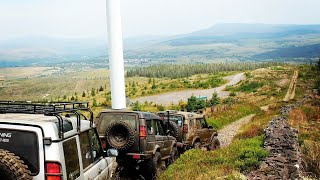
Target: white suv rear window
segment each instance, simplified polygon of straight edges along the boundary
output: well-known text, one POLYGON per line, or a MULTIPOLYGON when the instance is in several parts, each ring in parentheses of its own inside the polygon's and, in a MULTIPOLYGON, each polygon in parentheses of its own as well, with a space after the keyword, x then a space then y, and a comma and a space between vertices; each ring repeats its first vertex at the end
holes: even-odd
POLYGON ((22 159, 28 167, 28 168, 31 172, 32 175, 37 175, 39 172, 39 153, 38 138, 36 133, 31 131, 14 130, 8 129, 0 129, 0 149, 8 150, 9 151, 22 159))

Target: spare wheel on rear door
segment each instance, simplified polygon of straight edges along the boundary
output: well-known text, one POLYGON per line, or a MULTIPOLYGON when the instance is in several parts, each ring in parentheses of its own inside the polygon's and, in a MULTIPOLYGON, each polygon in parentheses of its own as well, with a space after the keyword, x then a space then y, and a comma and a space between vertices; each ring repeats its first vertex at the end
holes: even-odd
POLYGON ((134 127, 133 127, 129 124, 123 121, 119 120, 120 121, 117 121, 110 123, 106 129, 106 138, 109 145, 119 150, 126 150, 132 146, 135 142, 135 134, 134 127))
POLYGON ((13 180, 30 180, 32 179, 30 175, 31 173, 28 169, 27 167, 21 159, 13 153, 10 153, 10 152, 6 150, 0 149, 0 179, 13 180))

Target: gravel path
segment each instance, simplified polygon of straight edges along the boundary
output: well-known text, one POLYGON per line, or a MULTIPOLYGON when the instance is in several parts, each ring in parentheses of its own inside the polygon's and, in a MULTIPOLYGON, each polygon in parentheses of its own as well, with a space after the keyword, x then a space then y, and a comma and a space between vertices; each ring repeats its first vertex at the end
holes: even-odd
POLYGON ((242 125, 246 124, 253 118, 255 114, 251 114, 251 115, 246 116, 226 126, 221 130, 218 133, 218 138, 221 144, 221 147, 225 147, 231 144, 233 138, 238 132, 238 131, 242 125))
POLYGON ((170 105, 171 103, 176 104, 181 100, 187 101, 187 99, 193 95, 196 96, 206 96, 210 99, 212 97, 212 93, 216 91, 217 92, 219 97, 226 97, 230 94, 229 93, 228 91, 223 91, 224 88, 228 85, 232 85, 236 84, 242 80, 245 79, 244 73, 241 73, 230 76, 227 76, 223 78, 229 81, 228 83, 216 88, 206 89, 200 89, 202 90, 196 89, 187 90, 172 92, 170 92, 162 94, 147 96, 130 99, 131 102, 135 102, 138 101, 139 103, 143 103, 146 101, 164 105, 170 105))

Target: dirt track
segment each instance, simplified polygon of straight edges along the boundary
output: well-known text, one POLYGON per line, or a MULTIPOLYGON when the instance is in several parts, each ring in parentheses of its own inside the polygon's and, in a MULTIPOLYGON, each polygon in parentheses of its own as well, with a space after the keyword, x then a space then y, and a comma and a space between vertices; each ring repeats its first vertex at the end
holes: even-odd
POLYGON ((290 82, 289 88, 285 97, 283 100, 284 101, 288 101, 294 98, 295 94, 295 92, 298 76, 298 71, 294 71, 294 75, 292 77, 291 84, 290 82))
POLYGON ((238 132, 238 131, 242 125, 246 124, 253 118, 255 114, 251 114, 251 115, 246 116, 228 125, 218 132, 218 138, 221 144, 221 147, 224 147, 229 145, 230 144, 231 144, 233 138, 238 132))
POLYGON ((236 84, 241 80, 245 78, 244 73, 240 73, 238 74, 224 77, 224 79, 228 80, 229 82, 228 83, 216 88, 207 89, 203 89, 199 90, 200 89, 187 90, 172 92, 170 92, 162 94, 141 97, 130 99, 131 102, 135 102, 138 101, 139 103, 143 103, 146 101, 164 105, 170 105, 171 103, 176 104, 181 100, 187 101, 187 99, 193 95, 196 96, 206 96, 209 98, 211 98, 213 92, 217 92, 219 97, 227 97, 230 93, 222 90, 228 85, 232 85, 236 84))

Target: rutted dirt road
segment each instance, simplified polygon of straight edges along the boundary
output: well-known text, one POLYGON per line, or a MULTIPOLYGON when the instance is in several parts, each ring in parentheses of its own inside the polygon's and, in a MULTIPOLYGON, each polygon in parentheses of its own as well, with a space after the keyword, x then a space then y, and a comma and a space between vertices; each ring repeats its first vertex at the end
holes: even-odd
POLYGON ((219 97, 226 97, 230 94, 229 93, 228 91, 223 91, 224 88, 228 85, 232 85, 236 84, 242 80, 245 79, 244 73, 241 73, 230 76, 227 76, 223 78, 229 81, 229 82, 221 86, 216 88, 206 89, 200 89, 202 90, 197 89, 178 91, 174 92, 170 92, 162 94, 147 96, 130 99, 131 102, 135 102, 138 101, 139 103, 143 103, 146 101, 151 102, 151 101, 157 104, 168 105, 172 104, 170 103, 177 104, 181 100, 187 101, 187 99, 193 95, 196 96, 206 96, 209 98, 211 98, 213 92, 217 92, 219 97))
POLYGON ((295 94, 295 92, 298 76, 298 71, 296 71, 298 70, 294 71, 294 75, 292 77, 291 84, 290 82, 289 88, 285 97, 283 100, 283 101, 287 101, 286 102, 294 98, 295 94))
POLYGON ((221 130, 218 133, 218 138, 220 142, 221 146, 221 147, 225 147, 231 144, 233 138, 238 132, 238 131, 242 125, 246 124, 253 118, 255 114, 251 114, 251 115, 246 116, 226 126, 221 130))

